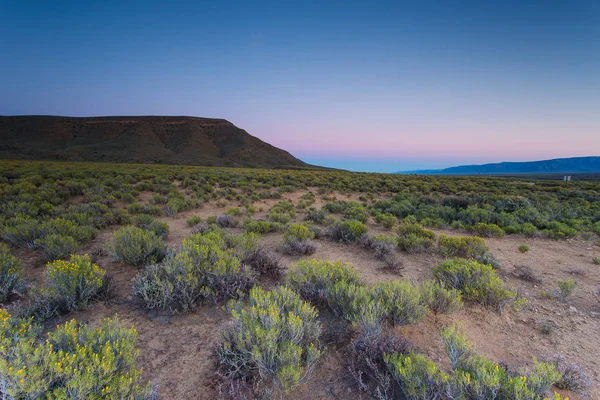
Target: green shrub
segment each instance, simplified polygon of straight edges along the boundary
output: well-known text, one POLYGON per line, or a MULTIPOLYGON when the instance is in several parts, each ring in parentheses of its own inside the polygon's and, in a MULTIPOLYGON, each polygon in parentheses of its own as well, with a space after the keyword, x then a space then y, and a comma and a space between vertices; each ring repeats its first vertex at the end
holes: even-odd
POLYGON ((40 236, 46 236, 55 234, 57 235, 70 236, 80 243, 84 243, 92 239, 95 235, 95 229, 91 226, 82 226, 73 221, 62 218, 55 218, 42 223, 40 230, 40 236))
POLYGON ((101 321, 98 327, 93 328, 86 325, 80 325, 74 320, 56 327, 54 331, 49 333, 46 341, 42 341, 40 336, 42 329, 30 320, 16 318, 10 315, 4 310, 0 309, 0 378, 3 398, 12 399, 64 398, 95 399, 105 398, 142 400, 148 398, 151 393, 149 386, 141 382, 141 371, 136 367, 138 352, 135 346, 137 335, 135 329, 122 327, 118 320, 108 319, 101 321))
POLYGON ((444 235, 440 235, 438 243, 441 253, 447 257, 453 257, 474 258, 483 255, 488 249, 483 239, 476 237, 451 237, 444 235))
POLYGON ((239 208, 230 208, 224 213, 227 215, 235 216, 239 216, 242 214, 239 208))
POLYGON ((408 354, 391 354, 384 357, 392 378, 399 387, 406 398, 413 400, 430 400, 444 398, 441 396, 445 393, 449 378, 446 374, 439 370, 435 364, 421 355, 411 352, 408 354))
POLYGON ((113 260, 138 266, 148 264, 159 262, 166 256, 166 246, 160 238, 153 232, 146 231, 140 228, 132 226, 127 226, 112 233, 105 245, 105 249, 111 256, 113 260))
POLYGON ((349 284, 360 284, 360 278, 352 268, 347 264, 325 260, 314 260, 300 260, 288 273, 286 283, 304 299, 314 304, 321 305, 327 304, 327 299, 330 291, 334 284, 338 282, 343 282, 349 284))
POLYGON ((334 308, 345 315, 341 315, 359 329, 360 334, 366 338, 381 334, 383 328, 383 324, 390 316, 390 305, 384 302, 377 295, 378 293, 370 287, 359 286, 352 284, 349 285, 343 282, 338 282, 334 286, 329 296, 329 302, 334 304, 334 308))
POLYGON ((303 224, 293 224, 287 228, 284 234, 282 245, 284 253, 295 255, 309 255, 314 254, 318 247, 319 246, 311 242, 308 240, 314 238, 314 232, 309 229, 309 227, 303 224))
POLYGON ((6 221, 0 232, 2 239, 16 246, 24 246, 29 244, 33 244, 34 241, 41 236, 40 229, 40 224, 37 220, 27 217, 16 217, 6 221))
POLYGON ((594 257, 592 260, 595 265, 600 265, 600 257, 594 257))
POLYGON ((359 221, 355 220, 348 220, 346 221, 339 221, 334 224, 330 229, 330 233, 333 239, 339 242, 346 243, 353 243, 358 241, 362 235, 366 234, 368 230, 367 226, 363 223, 359 221))
POLYGON ((244 223, 244 228, 246 232, 253 232, 263 234, 274 232, 279 232, 283 230, 283 225, 279 223, 263 220, 257 220, 247 219, 244 223))
POLYGON ((0 242, 0 304, 7 302, 13 294, 21 294, 25 287, 24 281, 21 276, 22 272, 21 262, 20 259, 12 255, 8 246, 0 242))
POLYGON ((427 307, 431 311, 435 314, 443 314, 452 313, 460 310, 463 306, 462 297, 459 290, 452 288, 448 289, 441 283, 434 281, 425 281, 420 286, 420 292, 421 300, 427 307))
POLYGON ((470 228, 470 231, 476 235, 482 237, 496 237, 500 238, 504 237, 505 232, 499 226, 495 224, 491 224, 480 222, 478 222, 470 228))
POLYGON ((91 262, 89 255, 73 255, 69 261, 58 260, 48 263, 46 270, 46 275, 49 288, 54 294, 64 301, 68 310, 75 311, 87 305, 99 292, 103 285, 104 279, 106 272, 101 268, 91 262))
POLYGON ((380 259, 384 259, 395 256, 395 249, 398 243, 396 238, 383 234, 379 234, 371 237, 367 235, 361 236, 360 240, 362 245, 368 249, 374 254, 376 258, 380 259))
POLYGON ((302 301, 298 295, 289 289, 282 287, 269 291, 256 287, 251 290, 247 306, 240 302, 230 305, 234 324, 232 330, 226 333, 225 340, 217 349, 220 365, 224 376, 229 380, 245 379, 256 377, 272 382, 276 387, 285 392, 307 379, 320 356, 318 340, 321 328, 317 319, 318 313, 313 307, 302 301))
POLYGON ((525 253, 529 251, 531 249, 527 246, 525 245, 521 245, 518 247, 518 251, 521 253, 525 253))
POLYGON ((243 265, 239 256, 255 249, 255 241, 248 238, 235 239, 227 238, 222 232, 213 230, 202 234, 189 235, 183 242, 181 249, 178 253, 169 255, 162 263, 149 265, 135 277, 133 290, 135 295, 143 301, 148 308, 157 308, 166 309, 172 312, 188 312, 193 310, 205 300, 215 301, 222 299, 240 297, 252 287, 255 282, 255 273, 249 266, 243 265))
POLYGON ((428 312, 427 305, 422 301, 421 294, 418 286, 406 280, 394 280, 380 283, 372 287, 374 298, 381 303, 385 311, 386 316, 394 326, 411 324, 422 320, 428 312))
POLYGON ((400 248, 408 252, 409 254, 420 253, 424 252, 434 246, 435 242, 433 239, 426 237, 419 236, 413 233, 407 235, 399 238, 398 241, 400 248))
POLYGON ((577 284, 575 280, 571 279, 567 280, 559 280, 558 283, 559 290, 558 293, 558 297, 560 301, 565 302, 567 301, 568 297, 570 297, 572 294, 577 284))
POLYGON ((291 220, 291 216, 287 214, 276 212, 271 212, 270 211, 269 216, 273 222, 281 224, 286 224, 290 222, 291 220))
POLYGON ((127 209, 129 213, 134 214, 143 213, 144 211, 144 207, 141 203, 137 202, 133 202, 135 203, 131 203, 127 208, 127 209))
POLYGON ((393 228, 397 221, 397 219, 394 215, 390 214, 379 214, 375 219, 377 223, 381 224, 384 228, 389 230, 393 228))
POLYGON ((316 210, 317 209, 312 209, 307 212, 307 213, 305 217, 305 220, 314 222, 315 223, 324 223, 325 218, 327 214, 326 210, 322 209, 316 210))
POLYGON ((168 238, 169 229, 169 225, 164 222, 160 222, 150 215, 145 214, 141 214, 133 217, 131 222, 137 227, 155 233, 159 237, 163 239, 163 240, 168 238))
MULTIPOLYGON (((451 375, 441 371, 436 364, 419 354, 412 352, 408 354, 385 354, 384 359, 393 383, 407 399, 487 399, 510 400, 545 400, 550 387, 559 380, 561 375, 552 363, 541 363, 534 360, 532 367, 515 370, 501 366, 484 357, 477 355, 466 337, 458 332, 456 326, 442 328, 442 342, 451 361, 452 369, 451 375)), ((378 386, 379 392, 390 391, 385 385, 386 381, 380 377, 379 382, 385 383, 378 386)))
POLYGON ((35 245, 43 249, 46 260, 50 261, 53 260, 66 258, 72 254, 76 253, 81 247, 77 240, 70 236, 55 234, 52 234, 35 240, 35 245))
POLYGON ((314 238, 314 233, 310 231, 309 227, 304 224, 291 224, 286 230, 284 234, 283 239, 284 243, 292 240, 303 241, 307 241, 310 239, 314 238))
POLYGON ((192 227, 202 222, 202 220, 201 216, 195 215, 196 216, 189 217, 186 221, 188 226, 191 227, 192 227))
POLYGON ((436 236, 434 232, 424 229, 420 224, 404 221, 398 226, 396 231, 398 235, 398 243, 400 248, 410 253, 416 253, 425 252, 435 244, 436 236))
POLYGON ((515 301, 516 294, 505 288, 504 284, 496 274, 492 266, 478 263, 477 261, 464 259, 451 259, 443 262, 433 271, 435 278, 448 287, 460 290, 464 298, 478 302, 488 306, 496 307, 500 313, 504 304, 515 301))

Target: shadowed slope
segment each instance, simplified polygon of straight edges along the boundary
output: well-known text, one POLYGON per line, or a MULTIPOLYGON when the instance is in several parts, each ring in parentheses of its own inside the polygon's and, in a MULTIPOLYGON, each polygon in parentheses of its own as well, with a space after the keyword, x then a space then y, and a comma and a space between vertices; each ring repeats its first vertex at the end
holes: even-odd
POLYGON ((301 168, 312 167, 287 152, 262 141, 223 119, 155 116, 89 117, 82 118, 51 116, 0 116, 0 158, 52 160, 150 163, 248 167, 285 168, 301 168))

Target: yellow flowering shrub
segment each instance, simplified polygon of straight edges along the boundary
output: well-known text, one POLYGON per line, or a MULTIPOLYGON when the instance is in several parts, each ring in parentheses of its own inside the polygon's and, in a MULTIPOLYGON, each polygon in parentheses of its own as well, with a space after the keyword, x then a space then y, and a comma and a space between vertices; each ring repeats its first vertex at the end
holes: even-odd
POLYGON ((230 307, 234 322, 233 329, 226 333, 226 339, 217 350, 224 377, 231 380, 257 378, 275 386, 285 392, 308 377, 320 355, 318 340, 322 328, 317 320, 318 313, 312 306, 301 300, 298 294, 285 287, 267 291, 255 286, 250 292, 247 305, 242 302, 231 303, 230 307))
POLYGON ((101 268, 97 265, 92 263, 89 255, 72 255, 69 261, 58 260, 48 263, 46 269, 47 279, 50 290, 63 299, 66 303, 67 308, 72 311, 88 304, 91 299, 97 294, 103 285, 103 281, 106 271, 101 268))
POLYGON ((124 328, 117 319, 105 319, 96 327, 78 324, 73 320, 57 327, 44 341, 39 338, 41 328, 27 319, 21 319, 10 316, 6 310, 0 309, 0 397, 8 399, 35 399, 39 398, 58 399, 146 399, 150 393, 148 385, 141 382, 141 371, 135 367, 138 354, 135 344, 137 333, 134 328, 124 328))
POLYGON ((509 400, 543 400, 551 387, 561 376, 552 363, 542 363, 535 360, 531 368, 521 368, 517 371, 511 370, 475 353, 466 336, 460 333, 456 325, 442 328, 442 339, 446 351, 451 361, 452 373, 448 374, 441 371, 433 362, 418 354, 391 354, 384 356, 391 377, 399 391, 408 398, 417 400, 440 399, 486 399, 509 400))
POLYGON ((149 265, 135 277, 134 294, 142 300, 148 308, 158 308, 167 309, 173 312, 187 312, 192 310, 205 300, 213 301, 238 297, 249 290, 254 285, 256 273, 248 266, 243 264, 238 254, 242 254, 251 249, 255 241, 255 234, 243 234, 241 238, 229 237, 219 230, 211 230, 206 232, 191 235, 184 240, 180 251, 167 257, 162 263, 149 265))

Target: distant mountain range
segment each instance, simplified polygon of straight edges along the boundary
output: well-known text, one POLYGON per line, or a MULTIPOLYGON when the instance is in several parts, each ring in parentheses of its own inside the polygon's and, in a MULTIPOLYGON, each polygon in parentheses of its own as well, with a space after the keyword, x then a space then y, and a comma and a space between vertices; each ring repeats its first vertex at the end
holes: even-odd
POLYGON ((0 116, 0 159, 19 159, 141 163, 179 164, 217 166, 278 168, 313 168, 285 151, 273 146, 253 136, 223 119, 189 117, 149 116, 87 117, 82 118, 54 116, 0 116))
POLYGON ((420 174, 443 175, 477 175, 481 174, 492 175, 520 174, 583 173, 591 173, 600 172, 600 156, 592 156, 590 157, 583 157, 563 158, 547 160, 526 162, 508 162, 494 163, 479 165, 471 165, 457 166, 444 169, 432 170, 399 171, 398 174, 420 174))

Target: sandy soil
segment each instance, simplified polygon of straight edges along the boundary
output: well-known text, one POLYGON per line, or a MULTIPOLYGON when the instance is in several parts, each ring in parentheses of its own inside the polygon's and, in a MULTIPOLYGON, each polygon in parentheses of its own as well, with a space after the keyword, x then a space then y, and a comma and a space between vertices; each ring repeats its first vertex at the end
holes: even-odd
MULTIPOLYGON (((421 324, 396 329, 416 346, 417 350, 448 366, 439 338, 439 327, 450 322, 459 322, 480 353, 495 360, 516 364, 528 363, 534 357, 541 359, 557 353, 564 354, 568 360, 580 363, 595 379, 591 397, 584 397, 565 392, 573 400, 600 399, 600 305, 591 293, 600 284, 600 266, 593 264, 592 257, 600 255, 600 248, 591 241, 579 240, 558 241, 508 236, 502 239, 486 239, 490 250, 501 262, 500 276, 530 301, 519 313, 509 308, 501 316, 478 305, 468 305, 465 310, 452 315, 427 317, 421 324), (571 299, 565 304, 543 296, 541 291, 555 289, 558 279, 574 278, 579 283, 571 299), (512 274, 515 265, 527 265, 544 282, 538 285, 522 281, 512 274), (547 320, 554 321, 556 328, 549 336, 540 333, 540 325, 547 320), (531 251, 522 255, 517 249, 522 244, 529 246, 531 251)), ((212 352, 229 322, 229 315, 221 306, 209 304, 192 314, 172 316, 166 313, 144 310, 131 296, 131 283, 137 271, 135 267, 112 262, 106 254, 101 254, 96 262, 113 275, 117 290, 117 297, 110 304, 97 304, 84 311, 66 317, 91 322, 116 314, 127 324, 134 324, 139 333, 140 363, 145 378, 157 387, 162 399, 214 399, 219 397, 212 352)), ((345 324, 337 322, 324 312, 321 317, 325 330, 322 343, 326 348, 311 380, 288 395, 287 399, 348 399, 369 398, 358 393, 349 376, 346 361, 346 347, 352 334, 345 324)), ((386 270, 383 264, 358 245, 344 245, 325 240, 319 240, 320 247, 313 258, 347 261, 367 283, 404 278, 420 281, 433 277, 431 271, 442 259, 438 254, 409 255, 398 252, 404 267, 398 274, 386 270)), ((234 203, 221 208, 210 202, 199 209, 179 214, 173 218, 159 217, 170 225, 169 246, 177 247, 191 231, 185 220, 192 215, 208 216, 221 214, 234 203)), ((43 275, 43 264, 35 253, 27 249, 19 249, 14 253, 23 259, 28 277, 39 283, 43 275)), ((261 240, 262 244, 279 252, 284 265, 292 266, 298 258, 283 255, 279 250, 281 234, 267 234, 261 240)), ((101 232, 82 252, 88 252, 100 247, 112 230, 108 229, 101 232)), ((266 212, 278 199, 255 203, 266 212)), ((295 203, 304 191, 284 195, 295 203)), ((370 223, 370 233, 382 232, 381 228, 370 223)), ((437 231, 451 235, 461 234, 453 231, 437 231)), ((322 204, 321 196, 317 194, 317 207, 322 204)))

